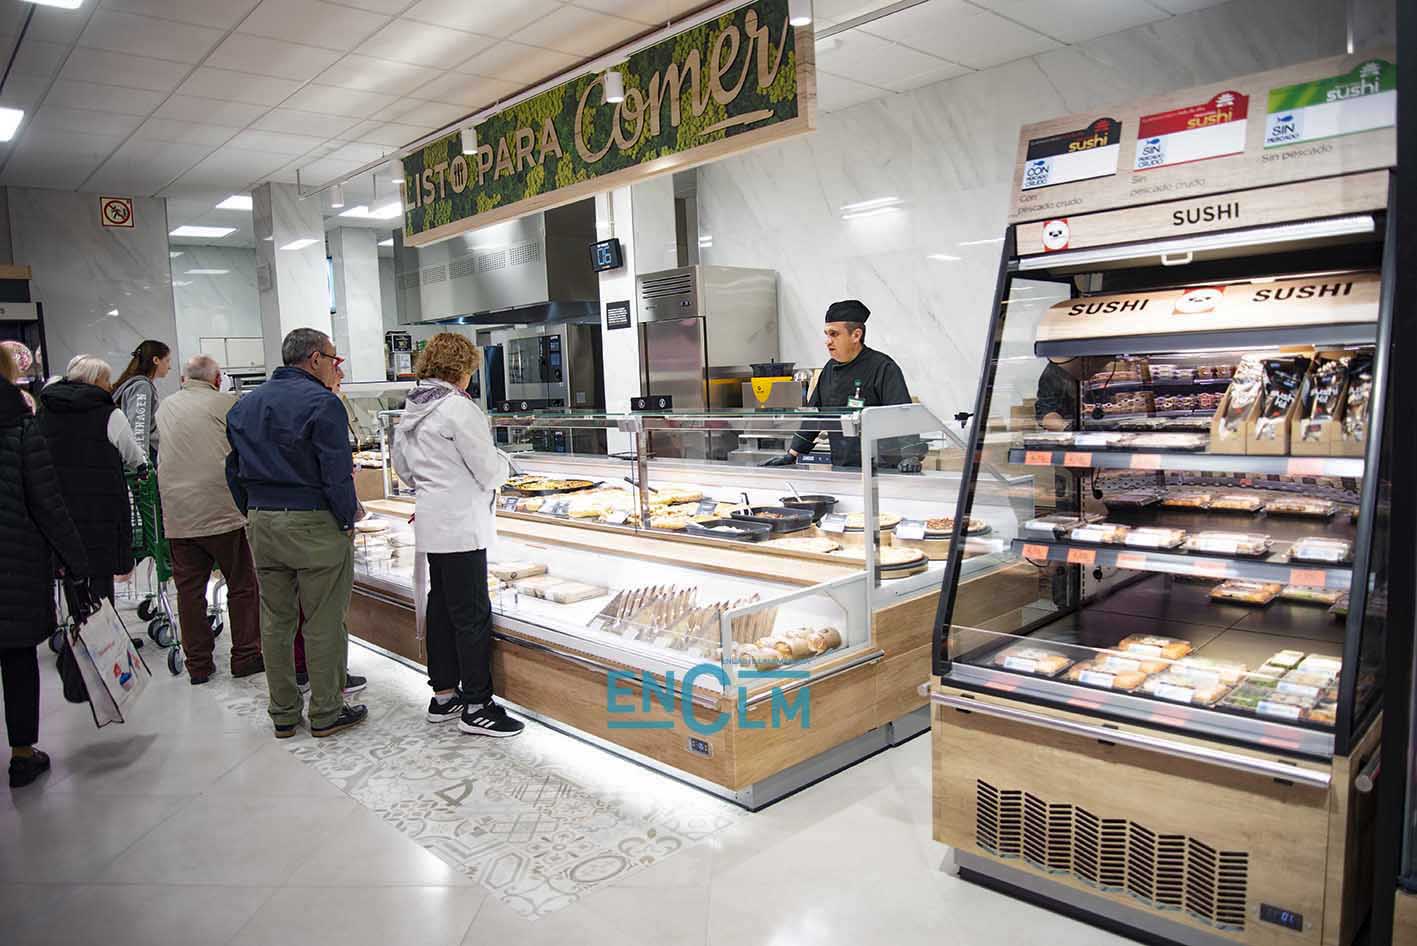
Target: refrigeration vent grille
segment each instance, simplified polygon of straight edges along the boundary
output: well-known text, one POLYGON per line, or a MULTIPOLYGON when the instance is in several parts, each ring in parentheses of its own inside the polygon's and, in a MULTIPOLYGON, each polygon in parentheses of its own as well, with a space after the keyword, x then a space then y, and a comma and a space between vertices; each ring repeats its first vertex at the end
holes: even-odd
POLYGON ((540 262, 542 257, 540 245, 534 241, 511 247, 509 254, 509 265, 517 266, 540 262))
POLYGON ((417 289, 421 283, 420 273, 415 271, 400 274, 399 281, 400 289, 407 290, 417 289))
POLYGON ((676 275, 643 280, 640 285, 641 297, 646 300, 692 293, 694 286, 693 273, 684 273, 676 275))
POLYGON ((976 780, 976 844, 998 857, 1019 858, 1045 873, 1071 875, 1103 892, 1122 893, 1158 911, 1185 910, 1190 916, 1222 930, 1244 930, 1248 897, 1248 852, 1220 851, 1185 835, 1161 834, 1129 819, 1102 818, 1078 806, 1051 802, 1026 792, 998 788, 982 780, 976 780))
POLYGON ((504 269, 507 265, 507 254, 505 250, 497 250, 482 252, 477 255, 478 272, 483 273, 504 269))
POLYGON ((452 260, 448 265, 449 279, 457 279, 475 275, 477 271, 477 260, 475 256, 465 256, 452 260))
POLYGON ((421 271, 423 286, 442 283, 446 282, 448 277, 447 266, 440 264, 439 265, 427 267, 421 271))

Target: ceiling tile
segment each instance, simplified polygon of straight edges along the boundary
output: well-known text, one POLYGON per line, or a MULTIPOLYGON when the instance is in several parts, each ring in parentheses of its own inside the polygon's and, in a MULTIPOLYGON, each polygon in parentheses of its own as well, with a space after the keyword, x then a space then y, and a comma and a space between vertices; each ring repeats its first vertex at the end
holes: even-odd
POLYGON ((244 127, 264 114, 268 110, 263 106, 215 100, 182 95, 173 95, 155 112, 155 117, 238 127, 244 127))
POLYGON ((976 4, 1065 43, 1075 43, 1169 18, 1168 14, 1149 3, 1136 0, 1070 0, 1066 5, 1053 0, 973 0, 976 4))
POLYGON ((308 82, 339 58, 338 52, 237 33, 228 36, 207 59, 203 65, 308 82))
MULTIPOLYGON (((47 78, 52 77, 60 67, 69 51, 70 46, 33 40, 27 36, 15 59, 11 74, 47 78)), ((8 33, 0 36, 0 47, 7 52, 15 47, 16 34, 8 33)))
POLYGON ((347 51, 388 22, 387 16, 313 0, 263 0, 260 4, 239 26, 239 32, 314 46, 347 51))
POLYGON ((897 0, 813 0, 813 13, 818 25, 839 23, 848 21, 891 5, 897 0))
POLYGON ((380 124, 375 128, 364 132, 350 135, 359 141, 381 145, 391 148, 399 148, 415 140, 425 134, 426 130, 420 126, 408 125, 391 122, 380 124))
MULTIPOLYGON (((130 140, 121 146, 84 184, 89 189, 101 192, 114 192, 147 195, 154 194, 209 154, 211 149, 200 145, 183 145, 164 142, 130 140)), ((169 225, 173 225, 169 212, 169 225)))
POLYGON ((222 29, 233 29, 256 5, 260 0, 103 0, 102 4, 104 8, 168 19, 186 23, 222 29))
POLYGON ((495 40, 474 34, 406 20, 395 20, 357 48, 359 53, 380 58, 446 69, 487 48, 495 40))
POLYGON ((49 86, 49 80, 34 77, 13 75, 5 82, 3 92, 0 96, 0 105, 7 107, 31 111, 36 107, 49 86))
POLYGON ((888 39, 951 61, 979 69, 991 67, 1060 47, 1058 43, 1034 31, 995 14, 958 0, 931 0, 926 3, 900 11, 859 28, 862 32, 888 39))
POLYGON ((391 149, 380 145, 360 142, 351 142, 343 144, 328 154, 329 158, 333 160, 354 162, 356 164, 362 164, 378 160, 389 154, 391 149))
POLYGON ((462 0, 422 0, 403 14, 404 18, 499 38, 504 38, 561 7, 560 0, 483 0, 473 3, 462 0))
POLYGON ((481 76, 473 76, 456 73, 449 73, 420 88, 415 95, 419 98, 460 105, 470 110, 491 106, 501 99, 508 98, 526 87, 526 82, 512 82, 481 76))
POLYGON ((842 109, 891 94, 885 90, 818 70, 817 77, 819 111, 830 112, 842 109))
POLYGON ((349 116, 355 118, 364 118, 397 102, 396 96, 321 85, 310 84, 301 89, 284 102, 282 106, 294 109, 325 114, 349 116))
POLYGON ((149 114, 162 103, 166 95, 162 92, 139 90, 122 87, 61 79, 55 82, 45 99, 46 106, 51 105, 106 111, 121 114, 145 116, 149 114))
POLYGON ((1173 14, 1182 14, 1196 11, 1228 2, 1228 0, 1150 0, 1153 4, 1173 14))
POLYGON ((465 106, 413 100, 405 100, 386 110, 382 116, 402 124, 423 127, 436 127, 453 122, 468 115, 468 110, 465 106))
POLYGON ((126 137, 144 122, 141 116, 125 115, 53 105, 46 101, 32 119, 31 127, 35 129, 43 128, 61 132, 68 132, 85 135, 126 137))
POLYGON ((101 50, 75 47, 60 73, 61 78, 156 91, 170 92, 178 86, 191 69, 187 64, 164 60, 130 56, 101 50))
MULTIPOLYGON (((852 30, 823 41, 817 48, 817 67, 836 76, 884 88, 888 87, 891 82, 907 80, 913 76, 934 71, 950 65, 939 59, 857 30, 852 30)), ((970 71, 963 67, 955 66, 956 74, 970 71)))
POLYGON ((662 26, 671 19, 679 9, 690 9, 703 4, 695 2, 686 7, 681 3, 672 3, 667 0, 576 0, 577 6, 634 20, 647 25, 662 26))
MULTIPOLYGON (((333 159, 327 157, 312 161, 293 162, 294 166, 299 169, 301 178, 307 187, 316 186, 349 174, 358 169, 364 163, 333 159)), ((290 169, 292 165, 286 165, 286 169, 290 169)))
POLYGON ((272 110, 255 122, 251 127, 294 134, 306 134, 324 136, 331 138, 338 136, 359 123, 357 118, 351 117, 325 115, 283 108, 277 108, 272 110))
POLYGON ((214 99, 260 105, 274 106, 281 103, 300 87, 300 82, 293 80, 245 73, 203 66, 192 73, 176 91, 183 94, 214 99))
POLYGON ((644 24, 572 6, 568 6, 540 19, 515 34, 513 39, 526 44, 584 56, 590 56, 613 49, 646 32, 648 28, 644 24))
POLYGON ((247 183, 258 180, 289 162, 287 156, 224 147, 214 152, 182 176, 181 181, 190 186, 204 185, 209 188, 233 191, 247 183))
POLYGON ((456 67, 459 72, 490 77, 512 82, 531 84, 546 80, 567 69, 579 61, 575 56, 507 41, 503 41, 492 48, 471 58, 456 67))
POLYGON ((289 156, 300 156, 323 144, 325 139, 306 135, 294 135, 254 129, 246 129, 231 139, 227 146, 254 151, 260 151, 289 156))
POLYGON ((335 0, 340 5, 368 11, 390 15, 395 15, 400 13, 409 6, 410 0, 335 0))
MULTIPOLYGON (((85 13, 23 3, 9 3, 0 8, 0 32, 13 35, 18 32, 26 15, 33 9, 34 15, 26 35, 26 41, 39 41, 67 46, 73 44, 82 31, 87 20, 85 13)), ((13 46, 12 42, 6 51, 13 46)))
POLYGON ((902 92, 949 80, 974 71, 965 66, 937 59, 939 66, 906 76, 895 77, 884 83, 885 87, 896 92, 902 92))
POLYGON ((8 161, 0 178, 0 183, 9 186, 28 186, 77 191, 103 160, 103 155, 59 150, 54 153, 26 148, 23 143, 18 150, 8 161))
MULTIPOLYGON (((399 96, 413 94, 416 90, 438 80, 442 75, 438 70, 401 62, 350 54, 323 72, 316 80, 319 84, 399 96)), ((431 96, 419 95, 425 99, 431 96)))
POLYGON ((228 141, 237 131, 233 128, 202 123, 159 118, 150 118, 133 133, 132 139, 138 141, 148 141, 198 145, 206 146, 209 150, 228 141))
POLYGON ((94 12, 78 41, 81 46, 128 54, 192 63, 200 62, 207 53, 223 36, 220 30, 109 10, 101 9, 94 12))
POLYGON ((35 125, 25 130, 15 153, 15 157, 25 154, 36 155, 48 154, 57 161, 62 161, 67 155, 90 160, 96 163, 105 158, 122 143, 123 136, 86 134, 35 125))

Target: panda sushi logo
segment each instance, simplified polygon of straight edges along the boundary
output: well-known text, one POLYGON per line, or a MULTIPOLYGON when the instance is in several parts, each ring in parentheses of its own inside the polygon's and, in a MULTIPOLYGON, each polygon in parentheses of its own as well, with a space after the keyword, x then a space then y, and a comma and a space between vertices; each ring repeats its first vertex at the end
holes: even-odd
POLYGON ((1186 290, 1174 304, 1173 313, 1177 315, 1199 315, 1214 312, 1223 297, 1224 287, 1197 287, 1186 290))
POLYGON ((1053 219, 1045 222, 1042 229, 1042 244, 1045 252, 1052 252, 1066 249, 1070 242, 1070 227, 1067 219, 1053 219))

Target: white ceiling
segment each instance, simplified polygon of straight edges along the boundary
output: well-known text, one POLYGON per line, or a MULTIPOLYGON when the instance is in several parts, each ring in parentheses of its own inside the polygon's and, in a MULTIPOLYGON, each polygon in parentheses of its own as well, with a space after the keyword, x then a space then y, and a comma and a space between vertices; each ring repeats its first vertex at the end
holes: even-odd
MULTIPOLYGON (((169 223, 237 226, 242 231, 221 243, 250 246, 250 214, 213 209, 215 202, 265 181, 322 183, 396 150, 406 143, 706 5, 705 0, 89 0, 76 12, 39 6, 0 97, 0 104, 26 109, 27 118, 14 142, 0 145, 0 184, 169 197, 169 223)), ((1206 6, 1224 0, 929 0, 819 41, 819 105, 828 112, 1206 6)), ((898 0, 815 0, 817 27, 822 31, 901 4, 898 0)), ((0 0, 0 55, 8 55, 29 2, 0 0)), ((347 190, 350 206, 370 200, 367 177, 347 190)), ((377 201, 394 193, 392 183, 381 182, 377 201)), ((387 223, 346 220, 340 222, 389 228, 387 223)))

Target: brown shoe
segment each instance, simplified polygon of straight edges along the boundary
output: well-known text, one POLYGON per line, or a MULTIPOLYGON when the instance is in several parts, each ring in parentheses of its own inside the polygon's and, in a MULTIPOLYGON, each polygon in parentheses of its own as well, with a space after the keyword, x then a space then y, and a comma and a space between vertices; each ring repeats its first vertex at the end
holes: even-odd
POLYGON ((232 676, 235 678, 241 678, 265 672, 265 668, 263 658, 258 656, 254 661, 239 665, 233 663, 232 668, 232 676))
POLYGON ((366 721, 368 713, 367 707, 361 704, 344 706, 335 720, 326 726, 320 727, 311 726, 311 735, 316 738, 328 737, 366 721))

